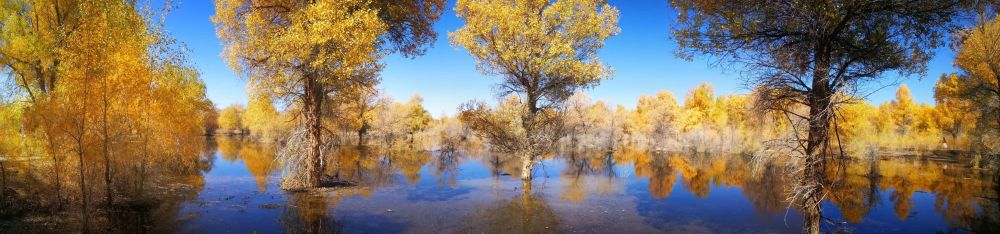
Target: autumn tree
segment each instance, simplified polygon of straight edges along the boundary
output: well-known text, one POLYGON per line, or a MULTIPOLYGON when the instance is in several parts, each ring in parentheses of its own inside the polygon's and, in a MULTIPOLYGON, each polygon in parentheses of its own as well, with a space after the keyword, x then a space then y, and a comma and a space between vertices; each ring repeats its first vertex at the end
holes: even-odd
POLYGON ((280 140, 284 134, 286 121, 274 105, 274 101, 268 93, 256 93, 251 95, 250 99, 244 112, 241 116, 241 123, 249 131, 251 136, 263 141, 268 142, 280 140))
POLYGON ((380 139, 384 147, 391 149, 395 146, 397 142, 407 136, 409 132, 407 118, 408 113, 405 105, 397 102, 388 97, 382 97, 374 107, 375 109, 373 114, 372 129, 375 135, 380 139))
POLYGON ((667 91, 662 91, 653 96, 640 96, 638 100, 637 105, 630 119, 634 122, 637 127, 638 132, 646 137, 650 146, 658 146, 663 147, 668 138, 675 137, 685 123, 681 122, 682 120, 681 108, 673 94, 667 91))
POLYGON ((206 104, 212 108, 206 108, 205 111, 201 117, 202 131, 204 135, 214 135, 216 131, 219 127, 218 120, 220 116, 219 110, 214 107, 214 103, 212 103, 209 100, 206 104))
POLYGON ((570 145, 575 148, 579 143, 581 137, 587 132, 590 122, 586 119, 591 102, 590 97, 585 93, 581 91, 578 91, 569 97, 561 113, 564 126, 569 135, 570 145))
MULTIPOLYGON (((945 74, 941 76, 934 86, 934 95, 938 117, 937 121, 942 131, 951 137, 951 144, 956 144, 959 136, 967 133, 974 128, 979 113, 973 109, 972 100, 968 100, 962 97, 964 86, 961 79, 958 74, 952 74, 945 74)), ((947 143, 949 140, 943 140, 947 143)))
POLYGON ((415 56, 424 53, 423 46, 434 40, 436 36, 431 27, 441 14, 444 0, 368 1, 357 0, 304 2, 296 1, 277 1, 261 2, 238 0, 216 1, 216 14, 211 18, 217 26, 216 30, 225 47, 223 55, 232 68, 261 90, 302 108, 294 114, 302 117, 298 127, 303 130, 302 142, 310 148, 304 152, 292 152, 303 160, 292 165, 293 178, 286 178, 285 187, 315 187, 319 185, 323 170, 323 103, 331 96, 354 89, 371 86, 382 66, 378 61, 387 52, 399 52, 406 56, 415 56))
POLYGON ((716 118, 712 115, 717 115, 715 108, 715 99, 714 88, 711 84, 703 83, 702 84, 688 92, 685 96, 683 110, 681 114, 679 122, 682 130, 687 131, 691 131, 712 126, 712 120, 716 118))
POLYGON ((426 130, 433 119, 423 106, 423 99, 419 94, 412 95, 405 105, 407 135, 409 135, 409 143, 412 147, 417 133, 426 130))
POLYGON ((852 98, 852 101, 847 102, 839 108, 835 132, 833 138, 840 137, 846 142, 878 142, 874 138, 878 137, 879 132, 877 127, 878 121, 877 115, 879 115, 879 111, 878 107, 872 105, 859 98, 852 98))
POLYGON ((243 134, 245 127, 243 120, 243 114, 245 113, 245 109, 242 105, 238 104, 231 104, 220 111, 218 122, 221 129, 225 130, 226 134, 243 134))
MULTIPOLYGON (((976 127, 981 135, 1000 135, 996 132, 1000 129, 1000 42, 1000 20, 993 16, 993 19, 967 29, 967 36, 959 44, 954 64, 964 73, 956 81, 964 86, 957 95, 952 94, 953 97, 968 101, 973 106, 979 117, 976 127)), ((991 137, 979 137, 983 141, 978 145, 986 150, 993 151, 1000 147, 996 140, 987 140, 991 137)))
MULTIPOLYGON (((0 31, 0 67, 25 97, 20 133, 22 137, 39 145, 22 145, 25 153, 38 153, 52 159, 52 163, 36 163, 43 170, 25 173, 30 178, 54 182, 54 203, 57 210, 61 209, 64 201, 79 201, 85 232, 89 229, 91 190, 103 190, 107 203, 104 207, 113 207, 118 196, 128 199, 140 197, 145 184, 144 176, 150 164, 176 160, 190 160, 183 157, 197 134, 208 103, 198 73, 185 62, 184 52, 163 29, 163 20, 147 6, 128 1, 11 1, 0 4, 0 31), (75 182, 63 181, 74 173, 64 170, 65 164, 73 162, 77 166, 75 182), (80 187, 78 194, 64 193, 64 185, 80 187), (150 149, 162 149, 154 154, 150 149), (71 156, 76 160, 65 160, 71 156)), ((163 9, 163 14, 171 9, 168 3, 163 9)), ((44 188, 49 182, 36 184, 44 188)))
POLYGON ((354 90, 346 95, 341 95, 336 98, 334 102, 337 107, 339 118, 336 118, 342 128, 356 133, 357 139, 357 147, 365 146, 365 136, 369 133, 372 128, 372 124, 377 114, 386 114, 376 112, 379 108, 379 104, 380 92, 372 88, 363 88, 354 90))
MULTIPOLYGON (((679 45, 678 56, 691 60, 695 54, 713 55, 721 62, 742 65, 745 76, 755 88, 763 88, 762 103, 780 104, 757 107, 781 110, 804 120, 808 126, 805 139, 795 150, 805 155, 803 175, 809 178, 817 178, 824 165, 822 155, 828 148, 830 126, 837 101, 832 98, 838 93, 857 90, 862 83, 879 79, 886 71, 896 71, 904 75, 924 72, 927 61, 944 36, 957 25, 954 19, 961 11, 962 1, 941 1, 933 0, 911 1, 719 1, 682 0, 670 2, 678 12, 677 23, 673 29, 674 38, 679 45), (808 113, 797 113, 792 106, 805 106, 808 113)), ((812 233, 819 232, 819 194, 822 190, 822 184, 810 183, 797 193, 809 199, 798 202, 809 209, 804 230, 812 233)))
MULTIPOLYGON (((461 28, 449 34, 452 44, 465 48, 477 61, 477 67, 483 74, 500 76, 501 81, 498 85, 499 97, 511 94, 522 95, 524 112, 519 122, 524 134, 507 134, 483 133, 495 146, 511 146, 522 162, 522 181, 530 184, 532 167, 544 148, 557 139, 539 130, 550 128, 542 125, 554 122, 543 118, 543 112, 552 111, 577 90, 596 85, 601 80, 611 76, 612 71, 597 58, 597 50, 603 46, 605 40, 619 32, 617 9, 600 0, 459 0, 454 11, 466 22, 461 28), (502 139, 488 136, 515 136, 527 138, 522 144, 501 143, 502 139)), ((468 111, 477 111, 471 106, 466 106, 468 111)))
POLYGON ((896 93, 896 99, 887 104, 891 111, 892 123, 895 124, 895 132, 900 135, 906 135, 911 133, 911 129, 916 123, 916 116, 919 106, 914 101, 908 87, 905 84, 901 84, 896 93))

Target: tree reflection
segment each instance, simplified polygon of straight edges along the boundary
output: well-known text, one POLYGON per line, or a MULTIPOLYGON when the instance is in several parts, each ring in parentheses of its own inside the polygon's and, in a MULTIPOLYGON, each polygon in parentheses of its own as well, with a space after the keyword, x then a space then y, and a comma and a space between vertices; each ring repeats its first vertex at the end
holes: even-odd
POLYGON ((591 153, 572 152, 565 159, 566 167, 561 173, 560 177, 565 186, 560 197, 562 199, 577 202, 585 200, 593 185, 593 193, 600 194, 608 194, 621 189, 621 182, 616 168, 618 160, 614 154, 609 154, 600 151, 591 153))
POLYGON ((458 166, 461 160, 460 155, 456 150, 450 149, 438 151, 432 162, 432 167, 434 170, 434 174, 438 180, 437 182, 438 186, 443 186, 454 187, 458 185, 457 175, 459 171, 458 166))
POLYGON ((284 228, 286 233, 342 233, 342 226, 329 216, 330 205, 327 197, 317 193, 305 192, 295 192, 290 194, 288 203, 281 216, 280 220, 284 228))
POLYGON ((559 227, 559 218, 552 208, 541 198, 536 194, 532 194, 530 187, 525 187, 524 192, 519 196, 509 200, 501 200, 487 207, 478 209, 464 219, 466 226, 459 232, 466 233, 552 233, 557 231, 559 227))
POLYGON ((624 151, 622 154, 634 160, 634 166, 636 175, 640 177, 649 177, 649 183, 648 188, 653 197, 659 199, 666 198, 672 193, 673 187, 676 182, 676 175, 677 173, 666 157, 662 155, 653 156, 647 152, 643 151, 624 151))
POLYGON ((742 193, 751 203, 756 213, 768 215, 775 214, 784 212, 788 205, 785 188, 787 187, 787 180, 781 167, 772 163, 767 163, 760 168, 758 172, 759 174, 748 179, 743 185, 742 193))

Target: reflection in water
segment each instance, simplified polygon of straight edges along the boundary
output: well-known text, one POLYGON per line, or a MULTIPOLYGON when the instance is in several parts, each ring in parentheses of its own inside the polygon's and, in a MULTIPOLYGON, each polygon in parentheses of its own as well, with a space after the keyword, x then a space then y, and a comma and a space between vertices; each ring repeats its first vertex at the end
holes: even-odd
MULTIPOLYGON (((277 188, 283 166, 274 161, 275 147, 237 138, 218 138, 192 148, 192 156, 156 160, 158 164, 143 173, 140 166, 131 170, 152 180, 143 190, 150 199, 130 204, 128 209, 107 215, 106 224, 124 232, 292 232, 296 233, 447 232, 759 232, 800 233, 804 219, 803 210, 788 203, 787 192, 795 180, 779 161, 753 168, 746 156, 647 152, 625 149, 615 152, 577 152, 548 156, 539 165, 541 175, 532 186, 523 186, 519 176, 521 163, 506 156, 461 149, 442 151, 418 151, 342 148, 328 158, 330 174, 359 184, 355 187, 290 193, 277 188)), ((821 175, 828 185, 824 187, 822 231, 847 230, 858 232, 997 232, 1000 222, 996 165, 986 165, 977 170, 962 156, 946 162, 899 157, 878 159, 831 161, 821 175)), ((31 224, 4 224, 0 227, 44 231, 51 228, 37 228, 31 224)), ((80 225, 66 225, 71 230, 80 225)))
POLYGON ((743 185, 742 193, 751 203, 755 211, 760 215, 773 215, 783 213, 788 206, 786 192, 782 189, 775 188, 786 188, 786 177, 782 168, 772 163, 767 163, 758 170, 758 174, 746 180, 743 185))
POLYGON ((281 216, 281 222, 286 233, 342 233, 342 227, 329 217, 328 200, 324 195, 308 192, 296 192, 289 195, 289 200, 287 205, 281 216))
POLYGON ((463 219, 466 226, 462 228, 459 232, 466 233, 551 233, 559 230, 559 217, 551 207, 542 199, 536 195, 532 194, 529 188, 523 194, 511 199, 506 199, 500 200, 481 209, 477 209, 463 219))

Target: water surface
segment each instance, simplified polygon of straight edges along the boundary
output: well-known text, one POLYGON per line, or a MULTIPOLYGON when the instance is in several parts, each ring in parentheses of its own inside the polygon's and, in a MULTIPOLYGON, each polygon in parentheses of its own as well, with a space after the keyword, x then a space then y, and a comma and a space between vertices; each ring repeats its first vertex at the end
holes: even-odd
MULTIPOLYGON (((787 173, 780 165, 751 166, 749 156, 712 154, 621 152, 570 153, 547 157, 535 170, 535 180, 528 193, 521 186, 517 163, 502 156, 485 153, 451 152, 392 152, 341 149, 335 155, 336 166, 329 173, 360 182, 363 186, 308 192, 287 192, 278 188, 282 168, 274 159, 274 147, 222 137, 215 152, 205 156, 211 163, 194 184, 194 194, 181 200, 174 220, 153 225, 170 225, 172 231, 218 233, 342 232, 351 233, 495 233, 519 232, 655 233, 660 232, 708 233, 800 233, 803 220, 798 211, 786 203, 787 173)), ((919 233, 989 231, 994 229, 998 211, 992 170, 974 169, 957 154, 948 161, 928 160, 924 157, 845 161, 827 170, 829 184, 823 205, 823 231, 919 233)))

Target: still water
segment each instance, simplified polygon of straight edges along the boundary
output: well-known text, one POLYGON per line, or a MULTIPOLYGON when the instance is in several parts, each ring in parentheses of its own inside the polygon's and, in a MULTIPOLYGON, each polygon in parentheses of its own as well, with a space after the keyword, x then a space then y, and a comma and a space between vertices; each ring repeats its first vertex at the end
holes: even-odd
MULTIPOLYGON (((803 220, 798 211, 786 202, 787 172, 778 165, 753 166, 748 156, 728 155, 629 152, 549 155, 536 169, 534 186, 526 193, 521 186, 517 162, 483 152, 364 152, 356 150, 340 150, 335 157, 337 166, 330 172, 361 183, 358 187, 306 192, 287 192, 278 188, 282 168, 274 159, 274 147, 222 137, 204 160, 209 163, 199 176, 180 178, 167 186, 183 192, 169 209, 150 218, 159 220, 146 225, 149 230, 180 232, 225 233, 337 232, 352 233, 518 233, 526 232, 647 233, 800 233, 803 220)), ((851 161, 832 166, 827 173, 830 184, 823 204, 823 231, 916 233, 993 231, 998 210, 992 169, 973 169, 969 161, 953 155, 945 160, 930 160, 926 157, 851 161)))

